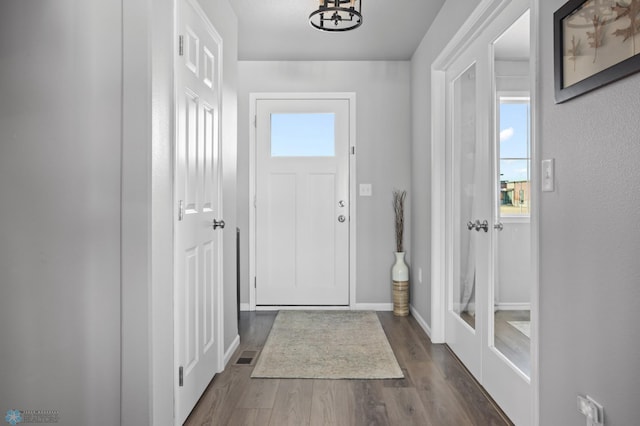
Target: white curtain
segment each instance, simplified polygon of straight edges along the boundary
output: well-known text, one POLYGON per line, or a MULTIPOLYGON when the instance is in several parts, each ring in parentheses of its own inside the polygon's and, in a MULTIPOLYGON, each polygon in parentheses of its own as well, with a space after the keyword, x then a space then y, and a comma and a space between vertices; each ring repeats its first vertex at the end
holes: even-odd
POLYGON ((475 248, 476 230, 467 230, 467 222, 477 220, 475 204, 476 196, 476 173, 478 169, 476 165, 477 161, 476 148, 476 85, 475 66, 471 66, 459 79, 460 87, 459 103, 460 107, 460 121, 458 125, 459 132, 460 156, 459 169, 460 187, 460 242, 460 312, 467 312, 471 315, 475 315, 475 281, 476 277, 475 248))

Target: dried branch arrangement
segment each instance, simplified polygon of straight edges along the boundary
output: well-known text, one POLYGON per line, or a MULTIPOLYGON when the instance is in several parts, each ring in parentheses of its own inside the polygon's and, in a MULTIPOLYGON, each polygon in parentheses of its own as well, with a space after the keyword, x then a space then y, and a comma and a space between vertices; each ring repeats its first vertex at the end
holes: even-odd
POLYGON ((404 204, 406 197, 406 190, 393 190, 393 206, 395 214, 395 226, 396 248, 396 252, 403 252, 403 243, 404 221, 404 204))

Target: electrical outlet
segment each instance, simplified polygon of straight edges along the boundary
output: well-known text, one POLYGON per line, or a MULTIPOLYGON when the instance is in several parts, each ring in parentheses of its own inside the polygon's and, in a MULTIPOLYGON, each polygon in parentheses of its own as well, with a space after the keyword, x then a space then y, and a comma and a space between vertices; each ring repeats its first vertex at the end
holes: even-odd
POLYGON ((587 426, 600 426, 604 425, 604 418, 603 407, 597 402, 589 396, 578 395, 577 398, 578 407, 578 411, 584 415, 587 419, 587 426))

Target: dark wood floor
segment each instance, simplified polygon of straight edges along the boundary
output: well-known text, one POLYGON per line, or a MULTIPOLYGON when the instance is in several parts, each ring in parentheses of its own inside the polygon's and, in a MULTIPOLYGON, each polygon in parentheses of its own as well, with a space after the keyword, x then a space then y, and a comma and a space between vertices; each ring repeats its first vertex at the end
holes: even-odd
POLYGON ((255 361, 248 365, 237 365, 238 359, 262 348, 275 318, 275 312, 242 312, 240 327, 241 344, 225 371, 215 377, 185 424, 190 426, 197 425, 382 425, 458 426, 471 425, 483 426, 512 424, 485 394, 482 389, 444 345, 434 345, 412 317, 395 317, 389 312, 377 313, 405 376, 399 380, 353 380, 251 379, 250 375, 255 361))

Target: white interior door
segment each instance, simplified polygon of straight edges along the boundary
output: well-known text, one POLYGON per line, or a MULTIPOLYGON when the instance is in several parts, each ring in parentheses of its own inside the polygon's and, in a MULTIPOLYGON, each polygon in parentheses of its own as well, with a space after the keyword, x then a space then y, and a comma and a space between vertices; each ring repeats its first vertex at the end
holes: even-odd
POLYGON ((532 392, 529 378, 496 345, 496 317, 494 313, 499 260, 505 256, 504 250, 498 250, 501 232, 497 205, 500 192, 498 173, 499 168, 496 139, 498 135, 495 124, 497 114, 494 43, 527 9, 528 3, 523 0, 514 0, 500 12, 446 68, 447 97, 446 196, 446 244, 447 250, 446 285, 445 341, 516 425, 531 425, 532 392))
POLYGON ((482 320, 486 312, 486 305, 482 303, 485 294, 488 263, 488 253, 486 246, 488 239, 483 222, 489 218, 487 211, 489 204, 484 192, 489 171, 487 141, 483 134, 486 127, 487 115, 482 103, 486 96, 483 92, 486 86, 481 83, 488 78, 486 60, 476 49, 467 49, 447 70, 448 102, 447 162, 449 169, 447 176, 448 199, 447 206, 447 226, 449 262, 447 276, 446 342, 477 379, 481 379, 481 339, 486 326, 482 320))
POLYGON ((494 164, 490 184, 490 195, 494 228, 490 230, 492 265, 488 281, 488 307, 486 340, 483 344, 483 385, 516 425, 532 425, 532 389, 530 377, 531 365, 531 349, 535 343, 531 335, 531 291, 533 279, 531 256, 533 252, 531 219, 537 210, 531 208, 531 123, 533 118, 531 107, 529 54, 530 16, 527 1, 518 1, 503 12, 497 21, 487 46, 493 66, 491 101, 492 113, 490 135, 494 164), (518 49, 511 48, 517 42, 518 49))
POLYGON ((256 111, 256 305, 349 305, 349 300, 349 112, 349 99, 257 99, 256 111))
POLYGON ((181 0, 179 4, 178 26, 182 47, 176 59, 176 112, 175 187, 176 216, 174 224, 175 238, 175 355, 177 369, 175 394, 176 424, 182 424, 215 374, 222 369, 221 279, 222 275, 222 226, 213 227, 214 220, 221 220, 222 205, 220 149, 220 76, 221 40, 195 1, 181 0))

